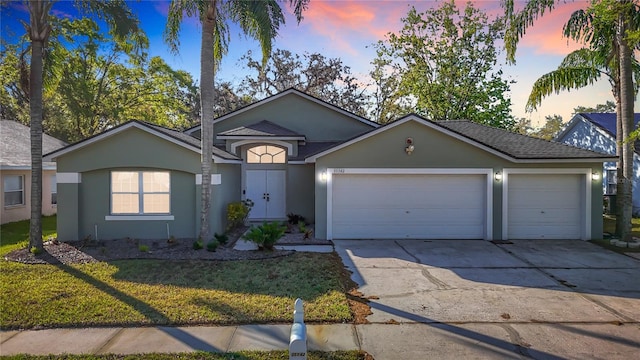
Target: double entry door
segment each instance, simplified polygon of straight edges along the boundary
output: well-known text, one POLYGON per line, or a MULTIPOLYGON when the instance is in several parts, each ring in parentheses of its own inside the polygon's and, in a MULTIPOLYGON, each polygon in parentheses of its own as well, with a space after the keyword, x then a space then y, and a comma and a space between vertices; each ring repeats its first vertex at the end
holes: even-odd
POLYGON ((246 198, 251 200, 255 203, 249 215, 249 219, 261 220, 262 219, 284 219, 286 211, 285 181, 286 177, 284 170, 246 170, 246 198))

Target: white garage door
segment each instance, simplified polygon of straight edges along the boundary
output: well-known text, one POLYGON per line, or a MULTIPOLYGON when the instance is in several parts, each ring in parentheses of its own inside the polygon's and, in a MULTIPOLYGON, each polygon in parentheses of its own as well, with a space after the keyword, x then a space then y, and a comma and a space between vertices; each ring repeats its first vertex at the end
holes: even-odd
POLYGON ((509 175, 508 182, 507 217, 507 233, 509 239, 580 239, 582 234, 584 214, 584 202, 580 194, 584 194, 583 175, 516 174, 518 175, 509 175))
POLYGON ((421 239, 483 239, 485 235, 486 213, 486 175, 451 175, 341 174, 333 177, 332 190, 332 213, 329 220, 332 221, 332 238, 337 239, 400 239, 404 238, 421 239))

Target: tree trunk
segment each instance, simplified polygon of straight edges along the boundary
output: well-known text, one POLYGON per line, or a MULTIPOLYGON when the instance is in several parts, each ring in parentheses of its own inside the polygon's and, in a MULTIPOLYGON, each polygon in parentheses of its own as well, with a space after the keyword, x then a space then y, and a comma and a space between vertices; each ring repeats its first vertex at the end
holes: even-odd
POLYGON ((618 16, 618 30, 616 35, 619 48, 619 61, 620 89, 621 127, 622 133, 619 135, 622 140, 622 175, 618 180, 618 187, 617 192, 622 208, 618 209, 618 216, 620 219, 620 239, 626 241, 631 241, 632 199, 633 161, 633 141, 630 141, 630 134, 633 130, 633 112, 634 100, 633 83, 631 67, 631 51, 626 40, 627 18, 626 14, 621 12, 618 16))
POLYGON ((42 152, 43 82, 43 57, 44 45, 48 38, 50 29, 47 18, 51 3, 43 1, 33 1, 28 3, 30 15, 30 23, 28 28, 31 44, 30 90, 29 88, 30 103, 31 173, 31 193, 30 202, 31 206, 30 223, 29 248, 35 247, 39 250, 43 249, 42 232, 42 152))
POLYGON ((211 177, 213 137, 214 79, 214 38, 216 11, 216 0, 209 0, 207 6, 206 13, 203 17, 202 29, 200 82, 201 100, 201 140, 202 156, 201 215, 201 225, 199 234, 199 238, 204 241, 208 241, 210 236, 209 221, 209 217, 211 204, 211 177))
POLYGON ((43 248, 42 235, 42 225, 41 221, 42 213, 42 102, 43 82, 42 78, 43 74, 43 43, 39 41, 32 41, 31 47, 32 51, 31 59, 30 82, 30 127, 31 149, 31 194, 30 235, 29 248, 35 247, 40 250, 43 248))

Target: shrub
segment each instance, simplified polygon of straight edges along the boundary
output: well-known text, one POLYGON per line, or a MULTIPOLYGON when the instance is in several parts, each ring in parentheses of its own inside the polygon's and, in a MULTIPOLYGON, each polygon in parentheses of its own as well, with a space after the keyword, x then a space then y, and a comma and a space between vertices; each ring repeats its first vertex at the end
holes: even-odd
POLYGON ((202 239, 197 239, 199 240, 194 241, 193 245, 193 249, 196 250, 204 249, 203 248, 203 243, 202 239))
POLYGON ((220 234, 216 233, 215 232, 214 237, 219 244, 221 245, 225 245, 228 241, 228 236, 226 233, 220 234))
POLYGON ((148 252, 149 250, 149 246, 147 245, 139 245, 139 251, 144 252, 148 252))
POLYGON ((217 240, 213 240, 208 243, 207 244, 207 251, 214 252, 215 252, 217 248, 220 244, 217 240))
POLYGON ((303 224, 306 220, 302 215, 291 213, 289 213, 288 215, 287 213, 288 223, 292 225, 296 225, 303 221, 303 224))
POLYGON ((253 242, 258 245, 259 248, 270 250, 273 249, 273 245, 284 235, 285 229, 286 228, 277 222, 273 222, 269 223, 265 222, 261 225, 256 227, 252 227, 243 237, 243 239, 253 242))
POLYGON ((254 203, 249 199, 242 201, 229 203, 227 207, 227 230, 231 230, 236 228, 242 226, 247 218, 254 203))

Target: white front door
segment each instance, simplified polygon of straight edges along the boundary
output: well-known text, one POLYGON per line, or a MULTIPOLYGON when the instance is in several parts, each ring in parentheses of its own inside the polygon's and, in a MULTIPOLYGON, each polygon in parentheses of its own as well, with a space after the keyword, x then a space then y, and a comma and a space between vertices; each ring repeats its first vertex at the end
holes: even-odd
POLYGON ((254 205, 249 215, 249 219, 281 219, 285 218, 285 170, 246 170, 246 198, 253 201, 254 205))

